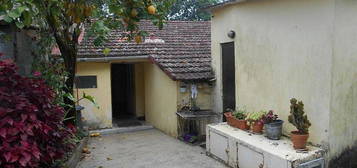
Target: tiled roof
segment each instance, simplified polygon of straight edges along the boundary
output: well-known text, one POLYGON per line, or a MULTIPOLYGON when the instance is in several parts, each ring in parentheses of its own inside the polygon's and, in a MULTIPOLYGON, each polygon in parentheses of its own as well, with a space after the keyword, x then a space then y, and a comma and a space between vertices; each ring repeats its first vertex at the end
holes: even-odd
POLYGON ((78 57, 83 59, 88 58, 104 58, 109 57, 111 58, 147 56, 167 74, 174 80, 206 80, 212 78, 211 59, 211 55, 210 26, 210 22, 204 21, 168 21, 168 22, 161 31, 149 21, 141 21, 139 24, 141 30, 146 30, 149 34, 144 43, 137 44, 134 42, 129 42, 123 38, 124 32, 118 30, 111 32, 108 41, 104 46, 93 46, 93 39, 84 35, 84 39, 80 44, 78 51, 78 57), (103 48, 108 48, 111 50, 109 54, 105 56, 103 53, 103 48))

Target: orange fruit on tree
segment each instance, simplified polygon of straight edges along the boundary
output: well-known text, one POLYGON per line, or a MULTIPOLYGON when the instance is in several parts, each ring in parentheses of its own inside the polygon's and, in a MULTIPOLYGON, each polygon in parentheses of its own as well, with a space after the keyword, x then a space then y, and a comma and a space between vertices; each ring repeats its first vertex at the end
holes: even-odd
POLYGON ((131 11, 131 15, 132 17, 136 17, 138 15, 138 11, 136 9, 132 9, 131 11))
POLYGON ((148 9, 148 13, 152 15, 156 13, 156 9, 153 5, 149 5, 151 6, 148 6, 147 11, 148 9))
POLYGON ((141 43, 142 41, 142 37, 140 35, 136 35, 135 38, 134 38, 136 43, 141 43))

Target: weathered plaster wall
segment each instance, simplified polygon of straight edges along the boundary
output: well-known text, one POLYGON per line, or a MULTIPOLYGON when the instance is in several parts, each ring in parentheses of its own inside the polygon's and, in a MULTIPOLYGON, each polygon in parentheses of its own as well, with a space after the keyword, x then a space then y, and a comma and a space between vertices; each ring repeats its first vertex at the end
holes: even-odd
MULTIPOLYGON (((232 30, 236 31, 235 46, 236 70, 236 94, 237 106, 246 106, 249 111, 274 109, 285 122, 289 114, 289 99, 293 97, 304 101, 307 114, 312 123, 310 130, 310 141, 317 144, 323 144, 326 148, 329 134, 329 119, 331 87, 332 46, 334 9, 333 0, 266 0, 264 1, 250 1, 246 3, 242 3, 214 11, 212 23, 212 50, 213 64, 217 78, 214 100, 216 110, 222 111, 221 65, 221 57, 220 43, 233 41, 227 37, 227 31, 232 30)), ((284 132, 288 133, 294 129, 287 121, 284 125, 284 132)))
POLYGON ((347 148, 357 144, 357 131, 356 127, 357 115, 357 37, 357 22, 356 18, 357 12, 357 2, 353 0, 336 0, 335 31, 334 50, 332 72, 332 89, 330 123, 330 156, 333 157, 337 155, 347 148))
MULTIPOLYGON (((211 91, 212 89, 208 84, 204 83, 198 83, 197 86, 198 93, 196 102, 197 106, 201 109, 212 109, 211 99, 211 91)), ((180 89, 180 82, 177 83, 179 83, 178 92, 178 100, 177 105, 178 103, 179 108, 183 106, 181 105, 187 104, 190 102, 191 92, 190 93, 191 88, 190 84, 187 85, 186 90, 185 92, 181 92, 180 89)))
POLYGON ((176 114, 177 100, 177 94, 178 90, 177 89, 178 83, 172 80, 160 69, 154 64, 146 63, 145 66, 145 111, 146 121, 150 124, 162 131, 172 136, 177 137, 177 118, 176 114))
POLYGON ((2 59, 10 59, 14 60, 16 64, 19 68, 19 73, 23 75, 27 75, 31 74, 32 68, 32 64, 34 56, 33 52, 36 48, 36 42, 32 40, 31 36, 35 36, 32 34, 34 33, 29 30, 25 30, 17 31, 15 33, 15 28, 9 25, 0 25, 0 33, 4 33, 6 37, 5 39, 0 37, 0 52, 4 54, 4 56, 0 57, 0 61, 2 59))
POLYGON ((89 75, 93 75, 97 76, 97 88, 85 89, 79 89, 79 96, 81 97, 82 93, 84 92, 89 95, 93 96, 96 100, 96 101, 99 106, 99 110, 90 102, 86 100, 81 101, 80 104, 85 107, 82 113, 86 123, 89 127, 93 129, 102 128, 107 128, 112 127, 112 115, 111 92, 111 76, 110 63, 97 63, 83 62, 77 64, 77 71, 76 75, 83 76, 89 75))
POLYGON ((144 63, 137 63, 139 64, 135 64, 135 86, 135 107, 136 117, 143 117, 145 114, 145 85, 144 76, 145 78, 144 71, 144 63))

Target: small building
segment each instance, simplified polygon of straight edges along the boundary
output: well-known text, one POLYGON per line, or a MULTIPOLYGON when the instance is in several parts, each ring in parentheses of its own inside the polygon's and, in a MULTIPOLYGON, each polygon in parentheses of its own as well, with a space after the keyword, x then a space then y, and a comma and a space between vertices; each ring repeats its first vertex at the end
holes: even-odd
POLYGON ((183 106, 189 102, 190 96, 190 84, 196 84, 198 89, 197 105, 202 109, 211 109, 211 87, 208 81, 213 78, 211 67, 210 32, 210 22, 202 21, 168 21, 161 31, 149 21, 141 21, 139 24, 141 30, 145 30, 149 35, 144 39, 142 43, 128 42, 123 31, 112 31, 108 40, 104 46, 93 46, 93 39, 84 32, 84 37, 80 44, 78 54, 78 60, 76 76, 78 80, 76 86, 79 90, 79 96, 83 92, 95 97, 100 109, 98 109, 89 102, 84 101, 80 103, 86 107, 82 114, 86 123, 91 129, 110 128, 119 125, 126 120, 134 118, 144 119, 147 123, 172 136, 177 137, 178 133, 177 117, 176 112, 183 106), (111 50, 106 56, 103 51, 106 47, 111 50))
POLYGON ((321 147, 326 150, 328 160, 335 158, 345 151, 356 146, 357 142, 357 130, 355 124, 357 120, 357 37, 357 21, 355 17, 357 13, 357 1, 345 0, 231 0, 212 6, 208 9, 212 12, 212 64, 217 80, 212 96, 214 98, 213 105, 215 111, 222 111, 228 107, 233 108, 245 106, 249 111, 266 110, 274 109, 285 122, 283 130, 287 136, 294 129, 292 125, 288 123, 289 107, 289 100, 293 97, 303 101, 305 105, 305 110, 312 124, 310 128, 310 142, 321 147))

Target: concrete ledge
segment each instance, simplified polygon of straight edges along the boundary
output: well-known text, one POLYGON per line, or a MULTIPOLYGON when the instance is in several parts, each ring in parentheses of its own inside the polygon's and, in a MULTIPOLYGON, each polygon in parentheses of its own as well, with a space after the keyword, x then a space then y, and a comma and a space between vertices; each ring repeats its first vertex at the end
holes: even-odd
POLYGON ((130 132, 141 131, 146 130, 153 129, 153 126, 149 125, 144 125, 142 126, 126 127, 113 128, 109 129, 93 130, 89 132, 90 134, 95 133, 100 133, 102 135, 114 134, 130 132))
POLYGON ((88 137, 84 137, 79 144, 75 149, 72 154, 71 156, 65 164, 64 167, 67 168, 76 168, 77 165, 81 158, 82 154, 82 152, 83 148, 87 145, 88 141, 88 137))

